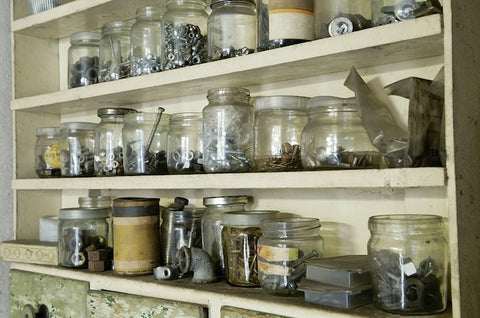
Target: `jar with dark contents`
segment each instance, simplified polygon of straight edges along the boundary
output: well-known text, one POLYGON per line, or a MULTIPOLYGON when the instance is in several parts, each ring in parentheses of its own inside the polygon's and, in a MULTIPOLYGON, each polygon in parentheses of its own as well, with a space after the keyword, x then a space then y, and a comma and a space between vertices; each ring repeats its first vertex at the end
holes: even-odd
POLYGON ((93 197, 87 196, 89 197, 78 197, 78 204, 80 208, 103 208, 107 209, 108 216, 106 220, 108 224, 109 229, 108 230, 108 237, 107 244, 111 250, 113 242, 112 219, 112 196, 91 196, 93 197))
POLYGON ((433 14, 441 14, 443 10, 442 5, 442 1, 435 0, 431 1, 401 0, 372 0, 371 5, 372 23, 376 26, 394 23, 417 18, 433 14))
POLYGON ((61 169, 59 138, 60 130, 58 127, 42 127, 36 129, 35 157, 35 171, 40 178, 57 177, 61 176, 61 169))
POLYGON ((261 211, 232 212, 227 212, 222 215, 222 221, 223 225, 222 234, 222 241, 225 264, 225 276, 227 283, 235 286, 250 287, 255 287, 259 286, 257 266, 257 242, 262 233, 260 228, 262 220, 275 218, 277 211, 261 211))
POLYGON ((128 77, 130 74, 130 62, 129 58, 130 52, 130 30, 132 25, 131 21, 115 21, 103 25, 102 30, 102 36, 99 45, 100 49, 99 64, 99 82, 105 82, 112 81, 128 77))
POLYGON ((93 123, 81 122, 67 122, 60 125, 60 146, 61 176, 64 177, 78 177, 95 176, 94 165, 95 135, 95 129, 97 125, 93 123))
POLYGON ((68 51, 68 87, 71 88, 85 86, 98 83, 99 63, 99 42, 101 37, 100 33, 94 32, 78 32, 72 34, 70 37, 70 47, 68 51))

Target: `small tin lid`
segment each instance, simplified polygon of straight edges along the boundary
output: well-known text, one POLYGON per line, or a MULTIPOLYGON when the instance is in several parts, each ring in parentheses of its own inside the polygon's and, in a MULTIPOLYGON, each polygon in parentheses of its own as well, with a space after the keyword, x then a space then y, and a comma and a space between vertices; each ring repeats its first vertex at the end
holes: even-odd
POLYGON ((66 219, 99 219, 108 217, 108 208, 64 208, 60 209, 60 213, 59 217, 61 220, 66 219))
POLYGON ((272 109, 277 109, 300 110, 306 110, 306 106, 309 99, 308 97, 300 96, 293 96, 279 95, 277 96, 262 96, 254 98, 254 107, 255 111, 258 111, 272 109))
POLYGON ((71 42, 78 41, 100 41, 101 37, 101 34, 97 32, 77 32, 70 35, 70 40, 71 42))
POLYGON ((345 106, 356 107, 356 101, 355 97, 346 98, 331 96, 316 96, 311 98, 310 98, 308 102, 307 103, 307 110, 318 107, 332 107, 345 106))
POLYGON ((128 108, 102 108, 97 110, 97 116, 99 117, 111 115, 118 116, 122 116, 129 113, 134 113, 138 112, 134 109, 128 108))
POLYGON ((207 197, 203 198, 203 203, 205 206, 214 205, 218 205, 239 204, 247 204, 248 202, 248 198, 245 194, 240 196, 229 196, 211 197, 207 197))
POLYGON ((92 131, 96 129, 97 124, 93 123, 85 122, 65 122, 67 123, 62 123, 60 126, 60 130, 92 130, 92 131))
POLYGON ((55 136, 59 135, 60 131, 59 127, 41 127, 36 129, 36 136, 45 135, 50 135, 55 136))
POLYGON ((222 222, 224 226, 255 226, 260 227, 263 220, 275 218, 279 212, 274 210, 253 210, 250 211, 226 212, 222 214, 222 222))

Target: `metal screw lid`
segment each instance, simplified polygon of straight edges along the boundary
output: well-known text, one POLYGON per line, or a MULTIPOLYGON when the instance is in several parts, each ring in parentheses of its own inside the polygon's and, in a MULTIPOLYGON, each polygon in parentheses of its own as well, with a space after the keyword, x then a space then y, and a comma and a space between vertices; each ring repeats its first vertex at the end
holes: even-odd
POLYGON ((50 135, 55 136, 59 135, 60 131, 59 127, 41 127, 36 129, 36 136, 45 135, 50 135))
POLYGON ((280 109, 301 110, 305 110, 309 97, 299 96, 288 96, 281 95, 277 96, 262 96, 254 98, 254 107, 255 111, 270 109, 280 109))
POLYGON ((248 197, 243 195, 241 196, 229 196, 211 197, 207 197, 203 198, 203 203, 205 206, 216 205, 240 204, 247 204, 248 202, 248 197))
POLYGON ((253 227, 255 226, 260 227, 263 220, 272 219, 276 217, 279 211, 271 210, 254 210, 252 211, 246 211, 226 212, 222 214, 222 222, 224 226, 246 226, 253 227))
POLYGON ((97 32, 77 32, 70 35, 70 42, 79 41, 100 41, 101 37, 101 34, 97 32))
POLYGON ((108 217, 108 208, 64 208, 60 209, 60 213, 59 217, 62 221, 62 219, 100 219, 108 217))
POLYGON ((80 207, 92 208, 99 207, 105 208, 113 206, 112 205, 112 197, 110 196, 99 196, 95 197, 79 197, 78 199, 78 203, 80 207))
POLYGON ((129 113, 134 113, 138 112, 134 109, 128 108, 102 108, 97 110, 97 116, 100 117, 104 116, 113 115, 122 116, 129 113))

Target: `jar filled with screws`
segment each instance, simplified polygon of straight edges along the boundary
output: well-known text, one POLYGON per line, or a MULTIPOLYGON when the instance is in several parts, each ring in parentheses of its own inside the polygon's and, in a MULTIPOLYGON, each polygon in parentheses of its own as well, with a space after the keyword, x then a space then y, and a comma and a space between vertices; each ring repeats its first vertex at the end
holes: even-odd
POLYGON ((72 34, 70 37, 70 47, 68 51, 68 87, 71 88, 85 86, 98 83, 99 63, 99 43, 101 36, 98 32, 78 32, 72 34))
POLYGON ((250 95, 248 90, 243 88, 217 88, 215 89, 209 89, 207 97, 209 103, 203 110, 203 143, 204 169, 207 173, 230 172, 246 172, 251 171, 253 147, 253 118, 254 114, 253 107, 249 102, 250 95))
POLYGON ((203 173, 203 138, 203 126, 202 113, 177 113, 171 115, 169 126, 167 152, 168 154, 167 159, 168 171, 172 174, 195 173, 203 173))
POLYGON ((79 268, 86 268, 88 265, 88 259, 87 255, 89 251, 104 249, 108 246, 107 237, 108 239, 108 225, 106 219, 108 216, 108 211, 104 208, 65 208, 60 210, 58 230, 58 238, 59 262, 61 266, 79 268))
POLYGON ((131 76, 136 76, 160 72, 162 65, 161 54, 162 50, 161 43, 162 36, 161 19, 163 11, 160 7, 150 6, 138 8, 136 12, 136 23, 132 26, 130 36, 130 54, 131 76))
POLYGON ((305 262, 310 259, 315 258, 322 257, 323 249, 323 240, 320 234, 320 222, 317 218, 298 217, 294 218, 282 218, 262 221, 262 235, 258 241, 257 248, 257 255, 258 277, 260 285, 267 293, 279 295, 293 295, 298 293, 297 288, 297 284, 305 274, 306 270, 305 262))
POLYGON ((61 165, 60 154, 59 137, 60 131, 58 127, 42 127, 36 129, 35 157, 35 171, 40 178, 53 177, 59 177, 61 174, 61 165))
POLYGON ((368 224, 371 235, 368 244, 368 251, 372 276, 373 298, 376 307, 385 311, 400 314, 434 314, 445 310, 447 302, 447 296, 448 244, 444 234, 443 221, 442 217, 434 215, 416 215, 403 214, 399 215, 379 215, 370 217, 368 224))
POLYGON ((94 165, 95 135, 95 129, 97 125, 93 123, 81 122, 67 122, 60 125, 60 150, 61 172, 61 177, 76 177, 95 176, 94 165))
POLYGON ((163 43, 163 48, 164 70, 168 70, 207 62, 208 57, 207 48, 207 27, 208 15, 206 11, 207 6, 204 0, 167 0, 166 7, 167 10, 162 19, 163 43))
POLYGON ((257 0, 258 32, 258 50, 262 51, 309 41, 314 39, 314 0, 297 0, 287 1, 265 0, 257 0))
POLYGON ((257 242, 262 233, 260 228, 262 220, 275 218, 279 211, 258 211, 232 212, 223 213, 222 218, 223 229, 222 232, 222 241, 225 264, 225 274, 227 283, 235 286, 250 287, 254 287, 259 286, 257 266, 257 242))
POLYGON ((439 0, 428 0, 424 1, 408 0, 372 0, 371 4, 372 24, 376 26, 399 22, 406 20, 413 19, 429 15, 442 13, 443 9, 439 0))
POLYGON ((342 169, 359 168, 363 169, 372 168, 381 168, 385 166, 384 160, 382 155, 377 148, 372 145, 366 130, 358 113, 355 98, 343 98, 328 96, 317 96, 310 99, 307 104, 308 122, 302 133, 301 144, 301 154, 302 164, 304 169, 342 169))
POLYGON ((128 77, 130 73, 130 62, 129 58, 130 50, 130 31, 132 23, 123 21, 117 21, 104 24, 102 28, 102 36, 100 42, 100 47, 99 51, 100 55, 99 61, 100 65, 99 70, 99 82, 105 82, 112 81, 128 77))
POLYGON ((124 115, 124 126, 122 130, 124 167, 126 175, 143 175, 168 174, 167 163, 167 138, 169 127, 169 121, 170 115, 166 114, 146 113, 132 113, 124 115), (159 123, 156 122, 160 118, 159 123))
POLYGON ((302 168, 300 153, 301 134, 303 129, 307 122, 306 105, 308 98, 300 96, 266 96, 255 98, 254 105, 255 113, 254 136, 254 149, 255 171, 283 171, 298 170, 302 168))
POLYGON ((256 34, 257 30, 255 2, 251 0, 231 0, 227 1, 221 0, 212 2, 211 7, 212 11, 208 19, 208 52, 209 60, 212 61, 238 56, 247 55, 255 52, 257 44, 257 38, 256 34))

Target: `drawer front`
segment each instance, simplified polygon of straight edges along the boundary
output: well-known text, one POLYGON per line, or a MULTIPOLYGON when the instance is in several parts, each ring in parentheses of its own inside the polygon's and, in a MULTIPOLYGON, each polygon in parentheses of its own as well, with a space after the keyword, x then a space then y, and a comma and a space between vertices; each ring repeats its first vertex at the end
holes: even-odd
POLYGON ((289 317, 265 313, 263 312, 248 310, 240 308, 233 307, 227 306, 223 306, 221 309, 221 318, 287 318, 289 317))
POLYGON ((154 298, 133 295, 102 291, 90 291, 87 296, 87 305, 88 317, 93 318, 136 318, 140 317, 145 318, 203 318, 207 316, 206 311, 203 307, 199 305, 154 298))
POLYGON ((11 318, 23 317, 22 312, 26 305, 31 305, 37 312, 42 304, 47 306, 49 314, 49 318, 86 318, 86 297, 89 287, 89 283, 85 282, 61 278, 47 275, 37 274, 15 270, 11 270, 9 276, 10 280, 9 293, 9 312, 11 318))

